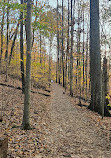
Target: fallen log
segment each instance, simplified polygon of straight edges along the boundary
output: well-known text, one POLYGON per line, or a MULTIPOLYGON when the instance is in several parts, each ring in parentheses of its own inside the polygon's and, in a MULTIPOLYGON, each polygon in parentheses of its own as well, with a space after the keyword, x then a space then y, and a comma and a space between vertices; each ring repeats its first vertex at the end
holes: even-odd
POLYGON ((46 96, 50 96, 52 95, 40 92, 32 91, 30 92, 35 93, 46 96))
POLYGON ((52 96, 49 94, 47 94, 39 92, 37 93, 45 96, 52 96))

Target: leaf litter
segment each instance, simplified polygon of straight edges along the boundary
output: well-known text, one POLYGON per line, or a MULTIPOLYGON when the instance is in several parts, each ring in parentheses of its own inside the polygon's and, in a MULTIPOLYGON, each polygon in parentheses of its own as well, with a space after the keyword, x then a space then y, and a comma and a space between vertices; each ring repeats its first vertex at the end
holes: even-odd
MULTIPOLYGON (((73 99, 75 98, 70 98, 67 94, 63 94, 64 90, 62 87, 54 83, 53 83, 52 87, 51 98, 37 93, 31 93, 30 119, 30 123, 32 128, 32 130, 25 131, 20 128, 22 121, 23 113, 24 97, 21 91, 16 87, 21 87, 21 82, 15 79, 9 78, 7 85, 14 85, 15 88, 4 86, 0 85, 0 90, 1 94, 0 95, 1 105, 0 109, 2 110, 3 120, 0 124, 0 133, 4 134, 4 135, 8 136, 8 158, 62 158, 66 157, 77 158, 111 158, 111 118, 105 118, 102 120, 100 116, 94 112, 90 111, 85 107, 79 107, 77 104, 78 100, 73 99)), ((42 93, 46 93, 46 91, 38 89, 32 89, 33 91, 42 93)), ((4 83, 4 75, 0 79, 0 83, 4 83)))

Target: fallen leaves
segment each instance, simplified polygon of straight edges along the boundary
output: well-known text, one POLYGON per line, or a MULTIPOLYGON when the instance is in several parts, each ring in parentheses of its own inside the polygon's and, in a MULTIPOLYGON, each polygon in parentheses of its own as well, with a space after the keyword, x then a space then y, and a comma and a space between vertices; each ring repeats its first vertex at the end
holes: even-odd
MULTIPOLYGON (((22 120, 23 114, 23 107, 24 97, 21 91, 17 89, 16 88, 17 86, 21 86, 21 82, 17 80, 13 79, 15 80, 9 78, 9 82, 6 84, 13 85, 13 82, 15 82, 15 88, 10 88, 11 87, 4 86, 4 88, 0 85, 0 90, 3 88, 3 98, 1 94, 0 96, 0 100, 2 100, 3 108, 2 115, 3 113, 3 120, 0 124, 0 133, 1 133, 8 136, 8 158, 32 158, 39 154, 40 153, 45 153, 46 150, 47 152, 47 147, 45 143, 45 135, 48 127, 47 118, 49 117, 48 114, 47 108, 50 103, 50 99, 47 97, 36 93, 32 93, 31 96, 30 118, 30 123, 32 127, 32 130, 25 131, 21 129, 22 120)), ((35 88, 34 91, 38 91, 35 88)), ((5 81, 0 81, 3 82, 5 81)))

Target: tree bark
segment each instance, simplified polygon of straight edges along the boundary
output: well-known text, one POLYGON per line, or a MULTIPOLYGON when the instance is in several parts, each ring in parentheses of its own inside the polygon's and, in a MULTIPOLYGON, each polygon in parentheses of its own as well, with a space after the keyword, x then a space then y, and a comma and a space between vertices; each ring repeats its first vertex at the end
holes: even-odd
POLYGON ((67 47, 66 60, 66 67, 65 80, 65 91, 67 87, 67 71, 68 67, 67 66, 67 62, 69 55, 69 15, 70 13, 69 8, 70 10, 69 6, 70 8, 69 4, 69 0, 68 1, 68 23, 67 36, 67 47))
POLYGON ((89 108, 97 112, 102 115, 102 78, 101 67, 101 63, 100 46, 100 39, 99 22, 99 0, 90 0, 90 71, 91 87, 91 102, 89 108))
MULTIPOLYGON (((8 77, 8 54, 9 40, 9 7, 7 7, 7 28, 6 39, 7 37, 6 44, 6 50, 5 54, 6 68, 6 76, 5 80, 7 83, 8 77)), ((9 4, 9 0, 7 1, 9 4)))
POLYGON ((12 58, 12 55, 15 44, 15 43, 17 36, 19 25, 19 21, 18 23, 15 31, 15 35, 12 43, 11 50, 9 57, 8 65, 9 63, 9 66, 12 58))
POLYGON ((42 40, 41 33, 41 29, 40 31, 40 63, 42 66, 42 40))
MULTIPOLYGON (((3 8, 3 13, 1 25, 1 48, 0 61, 0 66, 1 68, 1 63, 3 51, 3 37, 4 25, 4 20, 5 12, 5 8, 3 8)), ((4 1, 5 3, 5 0, 4 1)))
POLYGON ((85 77, 85 69, 84 56, 84 37, 85 39, 84 34, 85 34, 84 29, 84 24, 85 26, 84 21, 84 5, 83 7, 83 91, 84 93, 84 89, 85 77))
POLYGON ((62 75, 63 79, 63 87, 65 87, 64 73, 64 32, 63 28, 64 30, 63 24, 64 26, 64 0, 62 0, 62 65, 63 77, 62 75))
POLYGON ((86 48, 86 53, 85 66, 85 79, 86 85, 85 83, 86 87, 85 85, 86 91, 85 89, 86 96, 86 101, 87 99, 88 86, 88 44, 89 42, 88 37, 88 33, 87 31, 87 35, 86 48))
POLYGON ((70 95, 73 96, 73 87, 72 89, 73 83, 73 19, 72 14, 73 16, 72 11, 72 4, 73 0, 71 0, 71 48, 70 61, 70 95))
POLYGON ((22 122, 23 126, 23 129, 26 130, 30 129, 29 114, 30 103, 30 99, 31 83, 31 54, 32 42, 31 38, 32 40, 31 29, 31 23, 32 19, 31 21, 32 17, 31 19, 32 15, 31 17, 32 0, 28 0, 27 3, 27 13, 26 22, 26 26, 27 42, 27 50, 26 55, 27 53, 26 66, 26 75, 25 90, 24 105, 23 124, 22 122))
POLYGON ((52 38, 50 34, 50 44, 49 57, 49 87, 50 89, 51 81, 51 55, 52 43, 52 38))
MULTIPOLYGON (((9 7, 7 7, 7 31, 6 35, 7 41, 6 42, 6 46, 5 59, 6 61, 8 58, 8 50, 9 38, 9 7)), ((9 0, 7 2, 9 5, 9 0)))
MULTIPOLYGON (((22 93, 25 93, 25 82, 24 69, 24 52, 23 41, 24 43, 23 34, 23 13, 21 10, 20 15, 20 67, 21 71, 22 85, 22 93)), ((21 4, 23 4, 23 2, 25 1, 21 0, 21 4)))
POLYGON ((103 62, 103 106, 102 113, 102 117, 106 116, 111 117, 111 113, 110 115, 107 105, 108 107, 109 101, 107 97, 106 97, 108 94, 108 80, 107 67, 107 61, 106 57, 104 57, 103 62))
MULTIPOLYGON (((33 46, 35 38, 35 28, 33 28, 33 32, 32 41, 32 49, 33 47, 33 46)), ((35 23, 37 21, 37 17, 39 16, 36 15, 35 19, 35 23)), ((37 6, 38 0, 36 0, 36 8, 37 6)))
POLYGON ((81 39, 81 25, 80 16, 81 18, 80 5, 81 5, 79 1, 78 4, 78 23, 77 38, 77 78, 76 76, 77 82, 77 86, 76 84, 77 88, 76 86, 77 90, 79 90, 79 96, 80 94, 79 101, 79 105, 81 105, 81 52, 80 54, 81 47, 81 43, 80 45, 81 39))
POLYGON ((59 18, 58 5, 58 0, 57 1, 57 63, 58 75, 57 74, 58 78, 58 82, 60 85, 60 59, 59 56, 60 58, 60 53, 59 40, 59 18))

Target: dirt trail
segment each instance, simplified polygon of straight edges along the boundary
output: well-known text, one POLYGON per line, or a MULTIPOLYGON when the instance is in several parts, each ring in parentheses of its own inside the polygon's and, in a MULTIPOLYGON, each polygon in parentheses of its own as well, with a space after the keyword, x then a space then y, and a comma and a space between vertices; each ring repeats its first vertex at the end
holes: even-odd
POLYGON ((54 83, 53 82, 52 89, 53 89, 52 100, 51 106, 49 111, 50 113, 51 120, 50 125, 50 131, 46 141, 49 149, 49 153, 46 157, 53 158, 65 158, 63 157, 69 158, 67 157, 76 158, 111 158, 111 144, 108 144, 107 139, 106 139, 104 134, 101 130, 101 129, 96 127, 94 121, 87 117, 87 116, 84 111, 79 110, 71 103, 71 99, 68 95, 64 94, 63 93, 64 89, 60 86, 54 83))

